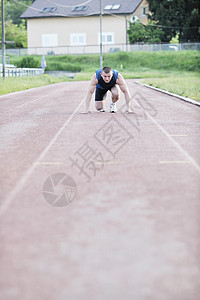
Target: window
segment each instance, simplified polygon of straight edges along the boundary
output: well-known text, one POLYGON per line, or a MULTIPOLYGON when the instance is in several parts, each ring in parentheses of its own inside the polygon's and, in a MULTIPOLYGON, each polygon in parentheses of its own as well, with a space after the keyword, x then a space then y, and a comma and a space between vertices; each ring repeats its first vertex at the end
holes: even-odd
POLYGON ((77 6, 73 8, 72 11, 84 11, 89 7, 87 6, 77 6))
POLYGON ((112 9, 112 5, 107 5, 103 8, 106 10, 108 10, 112 9))
POLYGON ((70 36, 70 45, 73 46, 77 46, 86 45, 86 34, 84 33, 71 33, 70 36))
MULTIPOLYGON (((107 44, 114 44, 114 33, 112 32, 107 32, 105 33, 106 32, 102 33, 102 44, 106 45, 107 44)), ((100 32, 99 34, 99 45, 100 43, 100 32)))
POLYGON ((107 40, 106 42, 111 43, 112 41, 112 35, 108 35, 106 36, 107 40))
POLYGON ((114 4, 112 5, 106 5, 104 8, 104 10, 116 10, 120 8, 120 4, 114 4))
POLYGON ((42 34, 42 47, 54 47, 58 46, 58 35, 56 34, 42 34))
POLYGON ((112 10, 119 9, 121 7, 119 6, 121 5, 117 4, 112 6, 112 10))
POLYGON ((49 12, 53 12, 58 8, 54 7, 46 7, 41 10, 42 13, 49 12))
POLYGON ((143 8, 142 6, 142 16, 146 16, 148 13, 148 7, 144 6, 143 8))

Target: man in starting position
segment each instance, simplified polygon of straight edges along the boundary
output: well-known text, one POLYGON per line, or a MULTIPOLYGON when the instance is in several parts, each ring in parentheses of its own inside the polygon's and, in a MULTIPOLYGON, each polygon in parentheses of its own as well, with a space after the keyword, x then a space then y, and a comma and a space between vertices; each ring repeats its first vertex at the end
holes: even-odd
POLYGON ((131 100, 131 96, 125 81, 122 75, 115 70, 113 70, 109 67, 104 67, 102 70, 100 69, 95 72, 91 79, 87 94, 85 98, 85 113, 90 113, 89 108, 92 96, 95 90, 95 105, 96 109, 100 112, 105 112, 104 101, 105 98, 108 90, 111 92, 112 96, 112 100, 110 106, 110 112, 114 114, 117 110, 116 103, 119 99, 120 93, 120 89, 124 94, 126 102, 126 112, 131 112, 130 105, 131 100))

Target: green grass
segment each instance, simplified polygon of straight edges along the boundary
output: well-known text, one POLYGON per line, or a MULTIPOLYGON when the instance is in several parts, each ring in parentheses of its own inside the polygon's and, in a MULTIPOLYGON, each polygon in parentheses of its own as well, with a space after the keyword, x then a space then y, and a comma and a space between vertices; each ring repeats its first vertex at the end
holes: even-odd
MULTIPOLYGON (((127 71, 137 71, 138 68, 145 68, 155 70, 160 70, 189 71, 198 72, 200 68, 200 56, 198 51, 182 51, 172 52, 168 51, 150 52, 141 51, 137 52, 124 52, 110 53, 104 54, 103 61, 104 59, 104 65, 111 66, 115 69, 120 69, 122 68, 127 71)), ((99 55, 71 55, 49 56, 45 57, 47 65, 46 70, 51 71, 66 71, 75 72, 79 71, 84 72, 90 72, 96 70, 99 66, 99 55)), ((11 63, 15 64, 22 59, 20 58, 11 56, 11 63)), ((38 66, 40 68, 41 56, 33 56, 38 62, 38 66)))
POLYGON ((48 75, 41 75, 43 76, 27 77, 11 77, 4 79, 0 78, 0 95, 8 94, 9 93, 23 90, 27 89, 56 83, 66 81, 70 81, 70 79, 66 78, 58 78, 52 77, 48 75))
MULTIPOLYGON (((103 58, 104 64, 118 70, 123 75, 125 79, 143 79, 144 83, 187 97, 197 100, 200 100, 199 78, 200 62, 200 56, 198 51, 179 51, 175 52, 163 51, 158 52, 121 52, 104 54, 103 58)), ((97 68, 99 68, 99 55, 61 55, 59 56, 46 56, 47 70, 50 71, 63 71, 76 72, 74 80, 62 77, 57 78, 46 75, 28 78, 6 78, 6 80, 0 79, 0 95, 29 88, 39 86, 65 81, 75 81, 90 80, 92 75, 97 68)), ((23 57, 11 56, 10 60, 12 64, 16 64, 23 57)), ((38 67, 40 68, 41 56, 33 56, 38 63, 38 67)))
MULTIPOLYGON (((159 52, 123 52, 112 54, 111 58, 112 63, 112 67, 119 68, 122 66, 124 70, 131 71, 137 71, 138 68, 145 68, 153 70, 158 70, 191 71, 198 72, 200 68, 200 56, 198 51, 184 51, 176 52, 163 51, 159 52)), ((105 55, 104 60, 104 64, 109 64, 110 60, 110 56, 105 55)))
POLYGON ((154 78, 142 80, 142 82, 151 86, 162 89, 175 94, 189 98, 200 101, 200 78, 199 74, 186 72, 182 74, 171 73, 168 77, 160 78, 154 78))

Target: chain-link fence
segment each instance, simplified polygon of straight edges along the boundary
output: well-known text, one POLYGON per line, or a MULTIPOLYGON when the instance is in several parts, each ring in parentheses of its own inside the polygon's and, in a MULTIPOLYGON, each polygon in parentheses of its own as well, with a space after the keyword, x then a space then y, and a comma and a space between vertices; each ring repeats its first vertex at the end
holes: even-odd
MULTIPOLYGON (((19 56, 30 55, 55 55, 78 54, 95 54, 99 53, 100 47, 99 45, 87 45, 85 46, 74 46, 52 47, 36 47, 24 49, 25 48, 13 49, 6 49, 6 55, 15 55, 19 56)), ((200 43, 186 43, 172 44, 168 43, 152 44, 139 43, 137 44, 121 44, 103 45, 103 52, 106 53, 121 51, 129 52, 136 51, 171 51, 194 50, 200 50, 200 43)))

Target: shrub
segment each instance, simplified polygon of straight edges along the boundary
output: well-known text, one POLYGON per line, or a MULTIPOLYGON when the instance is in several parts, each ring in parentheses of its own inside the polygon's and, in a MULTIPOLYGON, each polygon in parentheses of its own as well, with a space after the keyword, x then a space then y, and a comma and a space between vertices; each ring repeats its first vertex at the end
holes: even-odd
POLYGON ((22 58, 20 61, 16 62, 16 66, 22 68, 36 68, 40 67, 40 63, 35 59, 32 57, 29 56, 22 58))
POLYGON ((54 61, 56 62, 50 62, 48 63, 47 61, 47 66, 46 71, 61 71, 76 72, 80 72, 81 70, 81 66, 73 64, 68 63, 64 63, 57 61, 59 62, 54 61))

